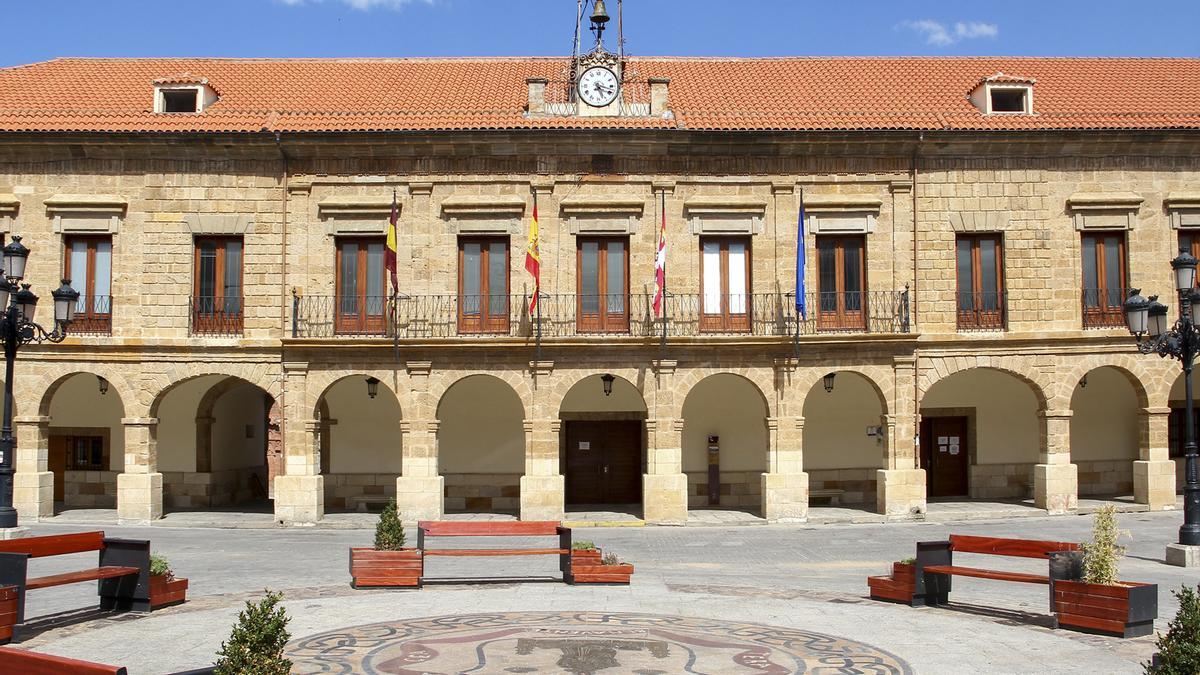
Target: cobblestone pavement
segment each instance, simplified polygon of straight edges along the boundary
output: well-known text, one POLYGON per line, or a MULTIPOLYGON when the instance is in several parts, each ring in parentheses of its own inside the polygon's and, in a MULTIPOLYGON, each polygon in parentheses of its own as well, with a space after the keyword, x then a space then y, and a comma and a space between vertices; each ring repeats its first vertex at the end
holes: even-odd
MULTIPOLYGON (((1078 541, 1089 536, 1090 517, 1066 516, 942 522, 842 525, 580 528, 575 538, 589 539, 637 566, 631 587, 569 587, 559 584, 433 585, 419 591, 355 591, 349 588, 347 547, 371 544, 370 531, 339 529, 227 529, 102 526, 109 535, 151 539, 153 550, 168 555, 178 575, 190 578, 189 603, 146 616, 97 614, 94 585, 80 584, 30 592, 28 603, 29 624, 17 632, 20 647, 129 666, 131 673, 163 673, 210 664, 242 604, 266 588, 283 590, 292 621, 293 651, 323 635, 350 634, 370 624, 397 626, 430 617, 504 613, 552 612, 570 616, 592 612, 651 614, 666 622, 700 620, 759 625, 791 635, 824 636, 865 653, 891 655, 895 672, 940 673, 982 672, 1027 673, 1035 662, 1041 672, 1134 673, 1153 650, 1153 639, 1120 640, 1050 629, 1045 587, 972 579, 956 580, 950 609, 913 608, 867 600, 865 576, 886 573, 890 562, 913 554, 915 541, 939 539, 957 533, 1078 541)), ((1169 590, 1198 581, 1195 571, 1163 565, 1164 544, 1175 539, 1181 513, 1122 513, 1119 525, 1131 533, 1121 578, 1159 584, 1160 630, 1177 609, 1169 590)), ((555 558, 435 558, 427 562, 427 574, 440 577, 555 575, 555 558)), ((94 558, 84 555, 32 561, 33 574, 49 573, 87 566, 94 558)), ((1044 562, 1016 559, 978 559, 980 566, 1044 572, 1044 562)), ((85 530, 90 526, 53 523, 33 526, 34 535, 85 530)))

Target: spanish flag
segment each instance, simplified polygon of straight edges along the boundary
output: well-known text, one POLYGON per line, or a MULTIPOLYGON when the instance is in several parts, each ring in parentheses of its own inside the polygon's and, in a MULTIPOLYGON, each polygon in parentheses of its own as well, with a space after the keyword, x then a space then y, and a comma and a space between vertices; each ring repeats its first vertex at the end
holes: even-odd
POLYGON ((536 309, 540 292, 540 244, 538 224, 537 205, 536 193, 535 192, 528 246, 526 251, 525 268, 533 278, 533 293, 529 305, 529 311, 532 315, 536 309))
POLYGON ((384 262, 385 268, 390 274, 393 292, 398 291, 397 270, 397 224, 399 211, 395 189, 393 192, 393 199, 386 238, 386 243, 384 255, 384 262))

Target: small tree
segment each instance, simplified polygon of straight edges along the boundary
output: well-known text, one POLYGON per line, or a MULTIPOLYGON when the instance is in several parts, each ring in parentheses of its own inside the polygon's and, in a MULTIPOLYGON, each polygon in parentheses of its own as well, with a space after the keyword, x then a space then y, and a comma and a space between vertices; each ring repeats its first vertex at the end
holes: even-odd
POLYGON ((267 590, 264 598, 260 602, 247 601, 245 609, 240 612, 228 641, 222 643, 215 671, 217 675, 288 675, 293 664, 283 656, 284 649, 291 636, 286 628, 289 619, 284 608, 278 606, 283 594, 267 590))
POLYGON ((1200 585, 1196 590, 1184 585, 1180 590, 1173 593, 1179 602, 1179 610, 1168 626, 1167 634, 1159 633, 1156 642, 1158 653, 1158 666, 1151 663, 1144 664, 1146 673, 1153 675, 1194 675, 1200 672, 1200 593, 1200 585))
POLYGON ((374 548, 380 551, 397 551, 403 549, 405 542, 405 534, 396 502, 393 498, 384 508, 377 523, 374 548))
POLYGON ((1125 547, 1117 544, 1119 537, 1125 533, 1117 528, 1115 506, 1107 505, 1100 508, 1095 515, 1093 526, 1093 541, 1083 543, 1084 581, 1091 584, 1114 585, 1118 583, 1117 578, 1120 558, 1125 554, 1125 547))

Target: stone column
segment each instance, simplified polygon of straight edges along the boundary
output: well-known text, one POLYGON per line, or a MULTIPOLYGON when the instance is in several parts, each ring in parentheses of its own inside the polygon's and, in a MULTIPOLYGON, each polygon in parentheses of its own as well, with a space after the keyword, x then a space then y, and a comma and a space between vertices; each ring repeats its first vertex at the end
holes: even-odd
POLYGON ((324 478, 320 473, 321 461, 319 447, 320 421, 312 419, 313 412, 308 409, 306 388, 308 364, 304 362, 285 362, 283 439, 284 445, 284 475, 276 476, 274 482, 274 504, 276 521, 286 525, 312 526, 324 517, 324 478))
POLYGON ((520 520, 563 520, 565 515, 565 478, 560 472, 560 438, 561 421, 556 419, 533 419, 524 421, 525 441, 525 469, 520 481, 520 520))
POLYGON ((118 524, 146 524, 163 516, 163 476, 157 469, 156 433, 158 420, 154 418, 125 418, 121 420, 124 427, 124 468, 117 481, 118 524))
POLYGON ((1149 510, 1168 510, 1176 508, 1176 481, 1175 464, 1169 457, 1168 439, 1170 408, 1158 408, 1144 408, 1139 415, 1139 459, 1133 462, 1133 470, 1135 501, 1148 506, 1149 510))
POLYGON ((1065 513, 1078 508, 1078 487, 1077 468, 1070 460, 1070 419, 1073 411, 1068 410, 1038 411, 1041 422, 1041 447, 1038 464, 1034 468, 1034 495, 1035 505, 1053 514, 1065 513))
POLYGON ((652 416, 646 423, 648 445, 647 452, 646 473, 643 477, 643 518, 648 523, 670 525, 686 525, 688 506, 688 484, 686 475, 682 472, 682 440, 683 420, 672 417, 676 409, 674 384, 677 362, 673 360, 652 360, 656 386, 652 416))
POLYGON ((809 500, 809 476, 803 469, 803 433, 804 417, 778 417, 766 419, 769 433, 768 472, 762 475, 762 516, 769 521, 786 522, 802 522, 807 520, 809 500))
POLYGON ((920 516, 926 512, 926 471, 917 467, 917 458, 915 416, 916 404, 915 397, 916 359, 910 356, 894 358, 895 388, 889 407, 894 414, 884 416, 881 421, 885 435, 885 445, 882 461, 885 468, 877 471, 877 511, 888 516, 899 517, 920 516))
POLYGON ((53 516, 54 475, 48 470, 49 423, 51 418, 47 416, 14 417, 16 441, 13 505, 18 512, 19 520, 24 523, 35 522, 41 518, 53 516))
POLYGON ((444 479, 439 474, 437 436, 439 422, 435 420, 401 420, 402 444, 402 474, 397 479, 397 504, 404 522, 441 519, 443 515, 444 493, 444 479))

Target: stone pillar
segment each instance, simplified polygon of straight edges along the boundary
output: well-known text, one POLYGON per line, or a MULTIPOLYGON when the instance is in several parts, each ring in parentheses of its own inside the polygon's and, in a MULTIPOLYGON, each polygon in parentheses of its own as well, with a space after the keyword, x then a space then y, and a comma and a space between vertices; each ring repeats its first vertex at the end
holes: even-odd
POLYGON ((765 519, 774 522, 802 522, 807 520, 809 500, 809 476, 803 469, 803 431, 804 419, 800 417, 778 417, 766 419, 769 433, 768 473, 762 474, 762 514, 765 519))
POLYGON ((444 478, 439 475, 437 439, 439 421, 414 419, 401 421, 402 441, 402 474, 397 479, 397 503, 402 519, 406 522, 441 519, 443 515, 444 478))
POLYGON ((672 418, 676 411, 674 383, 677 361, 664 359, 652 361, 655 374, 654 406, 651 419, 646 421, 647 437, 647 452, 646 473, 643 477, 643 518, 648 523, 668 525, 686 525, 688 506, 688 484, 686 475, 682 472, 682 440, 683 420, 672 418))
POLYGON ((306 384, 308 364, 304 362, 284 362, 284 448, 284 475, 276 476, 274 482, 274 500, 275 518, 280 524, 307 526, 314 525, 324 517, 324 478, 320 473, 321 460, 319 448, 320 421, 312 419, 312 411, 308 409, 306 384))
POLYGON ((154 418, 123 418, 122 423, 124 427, 124 468, 117 481, 118 524, 146 524, 163 516, 163 476, 157 469, 156 433, 158 420, 154 418))
POLYGON ((1053 514, 1065 513, 1078 508, 1078 488, 1077 467, 1070 462, 1070 421, 1072 410, 1050 410, 1038 412, 1041 422, 1041 446, 1038 463, 1034 468, 1034 495, 1035 505, 1053 514))
POLYGON ((916 361, 913 356, 894 358, 895 386, 888 408, 894 412, 881 420, 885 439, 885 445, 882 459, 884 468, 877 471, 877 511, 890 517, 918 517, 927 512, 926 471, 918 468, 917 459, 915 415, 916 411, 915 391, 916 375, 916 361))
POLYGON ((682 441, 683 419, 664 419, 648 420, 646 424, 648 440, 647 471, 643 478, 643 514, 645 522, 666 525, 686 525, 688 506, 688 486, 687 477, 682 471, 682 441))
POLYGON ((41 518, 53 516, 54 476, 48 469, 48 453, 50 417, 46 416, 14 417, 16 443, 13 505, 18 512, 18 519, 23 523, 35 522, 41 518))
POLYGON ((525 469, 520 481, 520 520, 563 520, 565 515, 565 478, 560 472, 559 441, 561 422, 556 419, 533 419, 524 421, 525 439, 525 469))
POLYGON ((1169 459, 1168 437, 1170 408, 1144 408, 1139 415, 1139 459, 1133 462, 1133 471, 1135 500, 1139 503, 1148 505, 1149 510, 1170 510, 1175 508, 1176 500, 1176 476, 1174 462, 1169 459))

